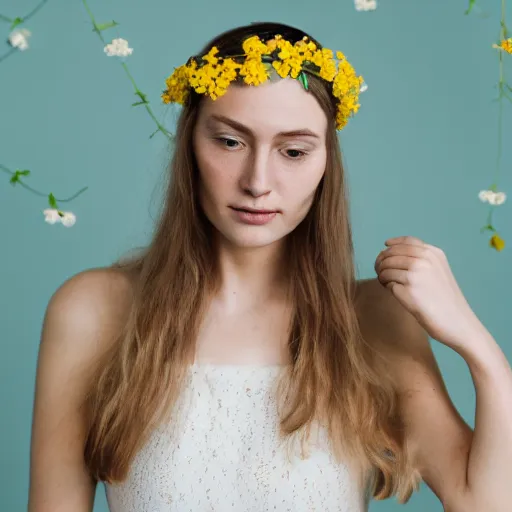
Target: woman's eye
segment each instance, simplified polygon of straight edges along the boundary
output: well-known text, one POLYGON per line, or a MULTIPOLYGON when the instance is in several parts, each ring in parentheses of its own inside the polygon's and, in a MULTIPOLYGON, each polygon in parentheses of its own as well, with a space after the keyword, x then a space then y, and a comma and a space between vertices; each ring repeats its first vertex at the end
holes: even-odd
POLYGON ((297 149, 288 149, 287 151, 286 149, 287 156, 291 158, 291 159, 295 159, 297 160, 303 158, 306 154, 305 152, 297 149))
POLYGON ((239 146, 240 142, 234 139, 232 139, 224 137, 219 137, 217 140, 224 146, 228 148, 235 148, 239 146))

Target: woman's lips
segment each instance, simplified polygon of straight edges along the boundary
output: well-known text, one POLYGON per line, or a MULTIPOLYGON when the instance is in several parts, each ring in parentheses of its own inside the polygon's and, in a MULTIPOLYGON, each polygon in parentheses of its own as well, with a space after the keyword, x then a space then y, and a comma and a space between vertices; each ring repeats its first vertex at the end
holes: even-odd
POLYGON ((237 219, 243 223, 253 225, 263 225, 269 222, 277 215, 277 211, 252 211, 231 207, 237 219))

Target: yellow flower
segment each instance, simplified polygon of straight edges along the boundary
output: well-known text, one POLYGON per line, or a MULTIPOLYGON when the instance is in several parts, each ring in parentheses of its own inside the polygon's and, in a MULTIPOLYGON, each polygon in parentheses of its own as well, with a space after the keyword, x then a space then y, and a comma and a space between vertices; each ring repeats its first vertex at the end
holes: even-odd
POLYGON ((207 94, 214 100, 223 95, 226 91, 231 82, 237 78, 237 71, 241 66, 231 59, 224 59, 221 61, 214 55, 218 52, 215 48, 202 58, 208 62, 199 68, 194 60, 189 68, 188 83, 198 94, 207 94))
POLYGON ((332 51, 324 48, 324 49, 315 51, 311 56, 311 60, 314 64, 320 68, 319 73, 321 77, 329 82, 333 80, 336 74, 336 64, 333 55, 332 51))
POLYGON ((490 240, 490 246, 494 248, 498 251, 499 251, 503 250, 505 246, 505 241, 499 236, 500 235, 494 234, 490 240))
POLYGON ((205 60, 211 64, 217 64, 218 62, 218 58, 214 56, 218 53, 218 48, 214 46, 211 49, 208 53, 209 54, 204 55, 203 58, 205 60))
POLYGON ((240 70, 240 75, 244 77, 244 82, 250 85, 259 85, 266 81, 269 77, 266 66, 261 60, 260 58, 255 59, 251 58, 252 59, 246 59, 240 70))
POLYGON ((287 77, 290 71, 290 65, 285 62, 276 61, 272 61, 272 65, 279 75, 283 78, 287 77))
POLYGON ((508 38, 501 41, 499 46, 497 47, 502 49, 506 52, 510 54, 512 54, 512 38, 508 38))
POLYGON ((167 104, 173 102, 180 104, 184 104, 185 101, 188 94, 188 71, 187 66, 183 65, 177 68, 176 68, 172 75, 166 80, 167 89, 162 94, 162 101, 167 104))
POLYGON ((243 49, 245 54, 247 54, 250 58, 254 58, 261 55, 270 53, 270 52, 266 44, 261 41, 258 36, 254 36, 247 39, 243 42, 243 49))
POLYGON ((363 82, 363 77, 357 76, 354 69, 347 60, 338 61, 338 70, 333 82, 333 87, 332 92, 334 97, 338 98, 338 109, 336 121, 338 130, 340 130, 346 125, 348 118, 356 113, 359 109, 360 105, 358 102, 360 89, 363 82))
POLYGON ((317 49, 316 44, 311 41, 310 42, 306 36, 304 39, 296 43, 296 46, 303 60, 307 61, 311 61, 313 54, 317 49))
POLYGON ((279 41, 283 40, 282 39, 282 36, 278 35, 276 35, 275 38, 271 39, 266 42, 266 45, 268 49, 268 52, 271 53, 278 47, 279 41))

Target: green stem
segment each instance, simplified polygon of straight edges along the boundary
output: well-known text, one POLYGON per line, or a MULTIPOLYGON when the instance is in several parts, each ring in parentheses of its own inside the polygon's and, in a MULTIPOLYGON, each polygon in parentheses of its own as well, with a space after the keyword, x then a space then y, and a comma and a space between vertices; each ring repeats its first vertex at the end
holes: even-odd
POLYGON ((38 12, 48 1, 49 0, 42 0, 29 14, 22 18, 23 20, 23 22, 26 22, 28 20, 38 12))
MULTIPOLYGON (((88 5, 86 0, 83 0, 83 4, 95 28, 97 27, 97 25, 94 17, 88 5)), ((102 37, 100 33, 100 37, 102 37)))
MULTIPOLYGON (((44 4, 48 2, 48 0, 41 0, 41 2, 31 11, 25 16, 20 18, 22 21, 23 24, 27 21, 37 13, 44 5, 44 4)), ((0 21, 3 21, 8 23, 12 23, 16 20, 0 14, 0 21)))
POLYGON ((14 47, 11 47, 7 52, 0 56, 0 63, 5 60, 12 55, 18 51, 18 49, 14 47))
MULTIPOLYGON (((24 183, 20 179, 15 183, 18 184, 27 190, 38 196, 48 198, 49 193, 45 193, 35 189, 24 183)), ((84 187, 70 197, 63 199, 55 199, 61 203, 69 202, 73 200, 84 192, 88 189, 88 187, 84 187)), ((6 167, 0 164, 0 170, 1 170, 10 175, 14 177, 15 173, 6 167)))
MULTIPOLYGON (((499 77, 498 88, 499 92, 498 129, 498 150, 496 164, 496 174, 492 185, 497 188, 501 169, 502 152, 503 142, 503 100, 506 95, 505 86, 504 69, 503 56, 504 52, 500 50, 498 51, 499 65, 499 77)), ((506 0, 501 0, 500 41, 505 40, 507 32, 505 21, 506 21, 506 0)))

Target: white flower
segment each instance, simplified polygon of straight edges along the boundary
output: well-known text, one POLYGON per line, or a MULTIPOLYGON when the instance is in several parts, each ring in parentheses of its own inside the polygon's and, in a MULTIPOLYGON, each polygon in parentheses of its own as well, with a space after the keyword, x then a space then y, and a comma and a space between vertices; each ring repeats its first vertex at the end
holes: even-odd
POLYGON ((500 205, 504 203, 506 199, 506 194, 503 192, 495 192, 491 190, 482 190, 479 194, 479 199, 483 202, 487 202, 493 205, 500 205))
POLYGON ((377 7, 377 1, 375 0, 355 0, 355 9, 358 11, 371 11, 376 9, 377 7))
POLYGON ((478 198, 479 196, 480 201, 484 202, 488 202, 490 195, 492 195, 493 192, 489 190, 481 190, 479 193, 478 198))
POLYGON ((360 88, 360 93, 364 93, 368 89, 368 85, 367 84, 363 82, 363 83, 360 88))
POLYGON ((61 218, 57 209, 46 209, 42 212, 45 216, 45 222, 49 223, 50 224, 54 224, 61 221, 61 218))
POLYGON ((29 48, 28 42, 28 38, 31 34, 30 30, 24 29, 18 29, 11 32, 8 38, 9 42, 14 48, 18 48, 19 50, 23 51, 29 48))
POLYGON ((118 39, 113 39, 111 43, 106 45, 104 48, 104 52, 109 56, 114 56, 125 57, 133 53, 133 48, 128 48, 128 41, 121 38, 116 38, 118 39))
POLYGON ((45 216, 45 222, 50 224, 61 223, 66 227, 72 227, 76 222, 76 216, 71 212, 60 212, 56 209, 45 209, 43 212, 45 216))
POLYGON ((504 203, 506 199, 506 194, 503 192, 498 192, 493 194, 493 196, 489 198, 489 203, 493 205, 500 205, 504 203))
POLYGON ((76 216, 71 212, 63 212, 62 211, 63 215, 61 219, 62 224, 66 227, 72 227, 76 222, 76 216))

